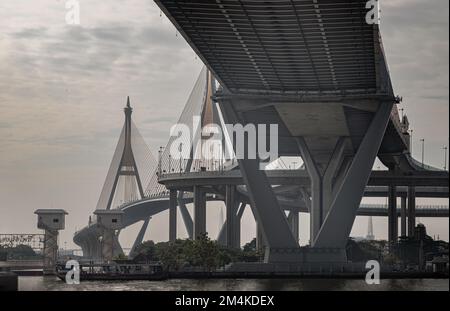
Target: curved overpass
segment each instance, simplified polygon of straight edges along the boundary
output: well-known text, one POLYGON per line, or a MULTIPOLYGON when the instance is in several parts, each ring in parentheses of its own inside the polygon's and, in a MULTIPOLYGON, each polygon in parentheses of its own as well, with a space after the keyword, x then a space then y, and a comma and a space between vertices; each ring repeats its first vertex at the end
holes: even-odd
MULTIPOLYGON (((161 196, 144 199, 124 205, 120 209, 124 211, 124 224, 126 228, 138 222, 147 220, 148 218, 166 210, 169 208, 169 196, 161 196)), ((75 233, 74 238, 74 242, 82 248, 84 257, 96 259, 101 257, 98 239, 100 234, 96 222, 75 233)), ((448 206, 417 206, 416 213, 417 217, 449 217, 449 212, 448 206)), ((387 216, 387 206, 374 204, 361 204, 357 214, 360 216, 387 216)), ((283 209, 288 210, 297 209, 299 212, 308 213, 308 210, 305 205, 300 203, 298 199, 287 198, 279 197, 280 204, 283 209)), ((122 253, 119 241, 116 239, 116 254, 122 253)), ((207 201, 216 201, 220 199, 220 195, 216 197, 210 196, 207 201)), ((186 203, 191 203, 193 198, 187 197, 182 200, 186 203)), ((400 217, 400 208, 397 213, 400 217)), ((370 192, 370 188, 366 191, 370 192)))

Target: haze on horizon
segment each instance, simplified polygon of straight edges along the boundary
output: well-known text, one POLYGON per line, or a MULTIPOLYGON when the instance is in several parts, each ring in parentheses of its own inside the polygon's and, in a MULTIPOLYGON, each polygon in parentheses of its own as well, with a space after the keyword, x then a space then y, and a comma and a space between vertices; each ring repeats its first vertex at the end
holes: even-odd
MULTIPOLYGON (((62 208, 69 212, 65 230, 61 232, 60 246, 75 247, 72 238, 74 231, 85 226, 96 205, 123 123, 123 108, 129 94, 134 111, 133 119, 156 157, 159 146, 166 145, 170 127, 176 121, 203 65, 174 27, 151 0, 104 1, 98 0, 80 0, 81 25, 66 25, 65 20, 65 0, 35 0, 31 1, 3 0, 0 5, 0 233, 27 233, 38 232, 34 210, 41 208, 62 208)), ((449 45, 448 40, 449 4, 447 0, 391 0, 382 2, 381 26, 384 45, 396 94, 404 98, 400 106, 408 116, 413 131, 413 154, 420 160, 420 138, 425 138, 425 163, 441 168, 445 165, 443 146, 448 146, 449 118, 449 45)), ((153 217, 145 238, 160 241, 168 239, 168 212, 153 217)), ((448 241, 449 231, 448 219, 423 219, 417 219, 427 226, 428 233, 448 241)), ((242 221, 242 243, 252 240, 255 228, 251 213, 247 208, 242 221)), ((208 230, 214 238, 219 228, 219 208, 208 208, 208 230)), ((387 238, 386 218, 374 217, 374 232, 377 238, 387 238)), ((367 217, 358 217, 352 231, 352 236, 365 236, 367 232, 367 217)), ((125 247, 130 247, 140 224, 123 231, 120 238, 125 247)), ((302 243, 306 243, 308 231, 307 216, 302 214, 300 232, 302 243)), ((448 204, 448 199, 417 199, 418 204, 448 204)), ((184 236, 185 230, 179 216, 179 233, 184 236)))

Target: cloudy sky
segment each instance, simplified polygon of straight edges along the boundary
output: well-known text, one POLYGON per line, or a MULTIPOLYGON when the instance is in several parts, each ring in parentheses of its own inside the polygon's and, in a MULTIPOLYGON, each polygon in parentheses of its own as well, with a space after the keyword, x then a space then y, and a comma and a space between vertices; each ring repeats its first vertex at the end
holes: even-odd
MULTIPOLYGON (((65 21, 65 0, 1 0, 0 8, 0 233, 21 232, 37 232, 34 210, 40 208, 65 208, 69 213, 66 229, 61 235, 61 241, 72 247, 72 233, 86 224, 89 215, 94 209, 121 129, 126 96, 130 95, 134 110, 133 119, 153 151, 165 143, 169 135, 169 129, 180 113, 202 66, 200 61, 171 24, 151 0, 79 0, 81 10, 80 25, 67 25, 65 21)), ((420 137, 426 140, 426 162, 442 168, 444 160, 443 146, 448 144, 449 55, 448 34, 448 0, 387 0, 382 3, 382 35, 396 93, 404 98, 403 105, 414 130, 414 150, 416 157, 420 157, 420 137)), ((163 213, 152 220, 146 238, 157 240, 167 240, 167 214, 163 213)), ((420 220, 428 225, 429 233, 448 240, 448 219, 434 220, 420 220)), ((254 226, 250 213, 246 212, 243 221, 243 241, 250 240, 254 234, 254 226)), ((357 218, 352 235, 359 236, 367 234, 367 218, 357 218)), ((380 238, 386 237, 387 225, 384 218, 375 218, 375 235, 380 238)), ((211 220, 208 230, 214 235, 217 230, 218 208, 208 211, 211 220)), ((133 234, 140 228, 136 226, 125 231, 121 238, 126 247, 131 243, 133 234)), ((419 203, 439 203, 448 204, 448 200, 419 200, 419 203)), ((309 230, 304 225, 301 230, 304 236, 309 230)), ((301 223, 307 223, 306 216, 302 216, 301 223)))

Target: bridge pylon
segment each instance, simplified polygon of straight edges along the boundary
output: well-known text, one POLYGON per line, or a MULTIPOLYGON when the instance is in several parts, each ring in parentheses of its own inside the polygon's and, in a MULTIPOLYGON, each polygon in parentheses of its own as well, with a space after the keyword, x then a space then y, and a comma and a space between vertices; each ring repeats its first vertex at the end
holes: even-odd
MULTIPOLYGON (((118 237, 121 228, 117 228, 117 221, 114 225, 113 229, 111 224, 100 223, 100 219, 105 218, 115 217, 116 221, 119 217, 118 213, 124 213, 117 209, 125 203, 142 199, 145 197, 143 183, 137 163, 134 147, 142 147, 134 140, 139 134, 137 128, 133 125, 131 117, 133 110, 130 104, 130 98, 127 96, 127 102, 124 108, 125 121, 122 130, 101 194, 94 213, 97 217, 97 224, 100 226, 99 239, 93 237, 85 248, 88 252, 87 257, 94 258, 100 257, 104 260, 110 260, 115 256, 123 252, 118 241, 118 237), (110 213, 105 214, 106 211, 110 211, 110 213)), ((150 155, 143 155, 147 157, 150 155)))
POLYGON ((125 140, 121 158, 120 163, 117 168, 112 189, 107 204, 106 209, 111 209, 111 205, 113 201, 117 186, 118 182, 120 176, 134 176, 138 189, 140 197, 143 198, 144 196, 144 192, 142 184, 131 144, 131 115, 133 110, 130 104, 130 99, 131 98, 127 97, 127 103, 124 109, 125 117, 124 134, 125 140))

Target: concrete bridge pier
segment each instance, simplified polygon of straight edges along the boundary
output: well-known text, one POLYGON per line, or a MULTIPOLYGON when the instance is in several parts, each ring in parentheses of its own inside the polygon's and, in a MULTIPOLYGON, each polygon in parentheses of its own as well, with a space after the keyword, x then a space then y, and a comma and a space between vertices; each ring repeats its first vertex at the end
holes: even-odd
POLYGON ((104 261, 109 261, 113 260, 115 254, 116 238, 116 231, 123 228, 123 216, 124 212, 121 210, 96 210, 93 214, 97 216, 97 223, 100 229, 101 235, 101 259, 104 261))
MULTIPOLYGON (((290 262, 299 260, 299 256, 296 252, 299 248, 290 230, 284 213, 281 209, 265 172, 261 170, 259 157, 252 158, 248 155, 256 155, 256 146, 248 143, 248 136, 244 138, 243 150, 237 150, 232 142, 235 153, 239 153, 238 162, 249 196, 249 200, 256 220, 267 243, 264 262, 290 262)), ((235 107, 255 103, 250 99, 241 98, 237 95, 234 95, 225 90, 229 98, 220 99, 219 103, 225 123, 232 126, 240 125, 244 127, 250 124, 236 113, 235 107)), ((234 133, 229 133, 232 138, 234 133)))
POLYGON ((390 185, 388 189, 388 238, 389 246, 391 247, 395 245, 397 243, 398 239, 398 226, 397 203, 397 199, 396 186, 390 185))
POLYGON ((148 227, 149 223, 152 218, 153 217, 148 217, 144 222, 136 238, 130 251, 128 255, 129 258, 132 259, 137 255, 137 251, 138 247, 142 244, 145 234, 146 231, 148 227))
POLYGON ((380 101, 376 111, 357 149, 341 183, 338 185, 338 189, 320 230, 312 244, 314 249, 333 248, 338 250, 335 255, 337 260, 345 260, 345 248, 362 198, 371 173, 372 167, 378 152, 388 124, 394 101, 380 101))
MULTIPOLYGON (((245 202, 241 202, 239 206, 239 201, 236 201, 237 213, 235 219, 235 223, 232 230, 234 231, 234 237, 235 241, 234 243, 234 247, 239 248, 241 245, 241 220, 247 204, 245 202)), ((227 246, 227 242, 228 222, 226 219, 218 235, 217 240, 221 245, 227 246)))
POLYGON ((299 212, 293 210, 289 212, 288 219, 289 224, 295 239, 296 239, 297 243, 299 240, 299 212))
POLYGON ((346 141, 344 137, 339 137, 329 159, 324 161, 319 161, 323 154, 314 154, 304 137, 298 137, 296 138, 300 153, 311 180, 311 198, 312 196, 310 215, 311 219, 310 224, 310 239, 313 244, 323 223, 331 205, 333 198, 334 178, 341 166, 346 145, 346 141))
POLYGON ((194 198, 194 220, 193 236, 194 240, 203 234, 207 233, 206 228, 206 191, 199 186, 194 186, 193 194, 194 198))
POLYGON ((193 239, 193 221, 191 216, 185 204, 183 199, 184 197, 184 191, 179 191, 178 195, 177 200, 181 215, 183 221, 187 232, 188 234, 189 239, 193 239))
POLYGON ((256 227, 256 249, 261 252, 264 252, 266 248, 267 244, 266 243, 260 227, 257 222, 256 227))
POLYGON ((409 238, 414 236, 414 231, 416 223, 415 217, 416 199, 416 194, 415 187, 411 186, 409 186, 407 196, 408 194, 408 200, 407 204, 408 212, 408 234, 409 238))
POLYGON ((239 203, 237 199, 236 189, 234 185, 226 185, 225 201, 226 209, 226 246, 230 248, 239 248, 240 246, 240 229, 240 221, 237 214, 238 213, 239 203), (237 240, 239 235, 239 241, 237 240))
POLYGON ((177 236, 177 204, 178 198, 177 200, 178 195, 177 190, 170 189, 169 202, 169 240, 170 242, 174 242, 176 240, 177 236))
POLYGON ((402 237, 403 237, 407 236, 407 209, 406 198, 405 196, 401 196, 401 229, 400 233, 402 237))

